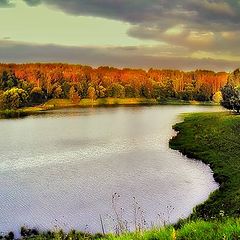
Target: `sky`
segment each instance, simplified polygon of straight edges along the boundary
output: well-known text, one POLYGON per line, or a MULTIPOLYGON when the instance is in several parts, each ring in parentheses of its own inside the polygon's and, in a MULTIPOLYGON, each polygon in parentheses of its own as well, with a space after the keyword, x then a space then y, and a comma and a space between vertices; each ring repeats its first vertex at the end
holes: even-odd
POLYGON ((205 69, 220 71, 231 71, 240 66, 240 0, 113 0, 0 0, 0 62, 13 62, 17 63, 34 62, 62 62, 96 66, 107 65, 116 67, 149 68, 162 68, 186 70, 205 69))

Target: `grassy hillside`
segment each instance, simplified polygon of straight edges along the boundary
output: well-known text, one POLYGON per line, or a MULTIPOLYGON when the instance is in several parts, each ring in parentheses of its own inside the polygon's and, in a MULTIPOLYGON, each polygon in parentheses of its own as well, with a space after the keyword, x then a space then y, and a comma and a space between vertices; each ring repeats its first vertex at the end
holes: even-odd
POLYGON ((190 157, 199 159, 210 165, 214 173, 214 177, 220 184, 219 190, 212 194, 208 200, 203 204, 197 207, 193 216, 198 217, 202 217, 205 219, 222 216, 240 216, 240 116, 227 113, 200 113, 187 115, 183 123, 179 123, 174 126, 175 130, 179 131, 178 135, 170 141, 170 146, 175 149, 179 150, 184 154, 190 157))

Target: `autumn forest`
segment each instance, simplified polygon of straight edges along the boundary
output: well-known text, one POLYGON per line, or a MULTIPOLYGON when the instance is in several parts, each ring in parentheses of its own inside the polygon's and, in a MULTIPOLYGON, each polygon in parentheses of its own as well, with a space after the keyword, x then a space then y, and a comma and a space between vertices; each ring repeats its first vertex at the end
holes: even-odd
POLYGON ((188 72, 177 70, 166 70, 150 69, 147 71, 140 69, 119 69, 111 67, 105 67, 93 68, 89 66, 61 64, 39 64, 0 64, 0 90, 1 108, 6 109, 14 109, 26 106, 34 105, 43 103, 50 99, 69 99, 73 102, 78 103, 81 99, 88 98, 94 100, 98 98, 105 98, 109 97, 116 98, 137 98, 156 99, 160 102, 164 102, 168 99, 184 100, 189 101, 193 100, 200 101, 208 101, 215 100, 217 93, 226 83, 229 74, 225 72, 216 72, 204 70, 199 70, 188 72))

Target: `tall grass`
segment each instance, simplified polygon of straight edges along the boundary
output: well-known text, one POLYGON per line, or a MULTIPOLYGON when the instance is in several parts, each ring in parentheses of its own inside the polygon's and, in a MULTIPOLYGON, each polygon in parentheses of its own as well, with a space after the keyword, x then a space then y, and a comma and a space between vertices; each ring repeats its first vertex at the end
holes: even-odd
MULTIPOLYGON (((215 220, 209 221, 199 220, 186 222, 178 228, 172 226, 167 226, 160 228, 154 228, 150 230, 142 231, 138 231, 130 233, 125 233, 120 235, 112 234, 102 235, 104 234, 93 234, 80 232, 73 230, 68 233, 65 233, 61 230, 53 232, 49 231, 40 233, 36 231, 31 232, 31 231, 24 229, 21 239, 27 239, 46 240, 50 239, 63 240, 72 240, 76 239, 83 240, 83 239, 88 240, 98 239, 109 240, 240 240, 240 219, 229 218, 222 220, 215 220)), ((5 239, 9 239, 7 234, 5 239)))

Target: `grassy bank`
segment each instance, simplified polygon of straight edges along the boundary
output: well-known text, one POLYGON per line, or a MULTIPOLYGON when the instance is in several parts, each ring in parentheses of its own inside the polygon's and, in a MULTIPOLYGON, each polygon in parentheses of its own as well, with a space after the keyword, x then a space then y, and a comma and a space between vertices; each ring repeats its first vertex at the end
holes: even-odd
POLYGON ((175 125, 174 129, 178 131, 178 135, 170 141, 170 147, 181 151, 181 152, 189 157, 199 159, 210 165, 214 173, 214 177, 220 185, 220 189, 213 193, 210 197, 204 204, 197 206, 192 218, 202 218, 206 219, 217 218, 224 216, 231 216, 240 217, 240 116, 227 113, 200 113, 198 114, 191 114, 186 116, 184 122, 175 125))
MULTIPOLYGON (((117 235, 109 234, 105 235, 101 234, 92 234, 75 231, 73 230, 66 234, 62 230, 58 231, 51 232, 51 231, 39 233, 37 230, 29 230, 25 228, 21 231, 22 239, 32 239, 45 240, 49 239, 64 240, 82 239, 89 240, 95 239, 114 240, 168 240, 224 240, 222 239, 231 240, 235 240, 240 239, 240 219, 229 218, 229 219, 209 221, 198 220, 185 223, 178 228, 171 226, 167 226, 160 228, 154 228, 150 230, 142 231, 138 231, 131 233, 126 233, 119 236, 117 235)), ((6 239, 13 237, 13 233, 6 236, 6 239)))
MULTIPOLYGON (((35 106, 29 107, 25 107, 20 109, 14 110, 0 110, 0 118, 15 118, 27 116, 29 115, 40 114, 44 113, 50 110, 58 109, 62 108, 81 107, 96 107, 105 106, 136 105, 154 105, 159 104, 157 100, 156 99, 134 98, 126 98, 122 99, 118 98, 100 98, 95 100, 87 99, 83 99, 78 103, 73 103, 71 100, 67 99, 52 99, 43 104, 35 106)), ((177 101, 171 101, 173 102, 168 104, 185 104, 177 101)))
POLYGON ((81 99, 79 103, 73 103, 68 99, 54 99, 50 100, 43 105, 43 106, 53 108, 75 107, 82 107, 101 106, 108 106, 129 105, 218 105, 212 102, 207 102, 187 101, 171 99, 168 99, 164 101, 160 101, 155 99, 139 98, 99 98, 95 100, 87 99, 81 99))
POLYGON ((99 98, 95 100, 87 99, 81 99, 79 103, 74 103, 68 99, 52 99, 43 104, 36 106, 31 107, 27 107, 16 110, 0 110, 0 118, 14 118, 43 113, 47 111, 61 108, 82 107, 90 107, 113 106, 123 106, 146 105, 196 105, 215 106, 219 104, 211 102, 184 101, 182 100, 169 99, 164 101, 159 101, 155 99, 139 98, 99 98))
POLYGON ((57 108, 70 107, 88 107, 97 106, 126 105, 146 105, 150 104, 150 105, 154 104, 158 104, 157 100, 155 99, 135 98, 122 98, 124 99, 118 98, 99 98, 95 100, 87 99, 81 99, 79 103, 74 103, 72 102, 68 99, 54 99, 50 100, 44 104, 44 106, 57 108))
POLYGON ((10 110, 6 109, 8 110, 0 110, 0 119, 3 118, 3 119, 14 118, 18 118, 23 117, 27 115, 23 110, 10 110))
POLYGON ((49 110, 54 109, 46 106, 36 106, 34 107, 27 107, 19 109, 12 109, 0 110, 0 119, 17 118, 19 118, 31 115, 40 114, 41 114, 49 110))

